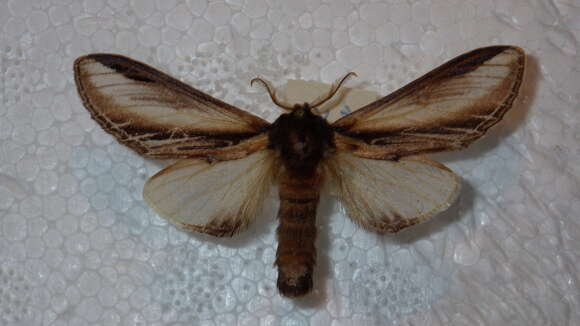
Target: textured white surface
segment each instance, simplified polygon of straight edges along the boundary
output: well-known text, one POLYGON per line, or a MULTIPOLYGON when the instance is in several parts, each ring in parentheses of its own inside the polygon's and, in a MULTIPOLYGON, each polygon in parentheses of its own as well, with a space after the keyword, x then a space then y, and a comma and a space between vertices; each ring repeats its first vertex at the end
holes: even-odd
MULTIPOLYGON (((580 323, 580 299, 578 267, 580 263, 579 144, 580 61, 578 51, 580 32, 580 4, 574 0, 461 1, 267 0, 187 1, 139 0, 9 0, 0 2, 0 325, 383 325, 391 324, 438 325, 575 325, 580 323), (522 100, 490 134, 467 150, 436 156, 463 177, 463 190, 456 205, 435 220, 395 236, 378 236, 359 229, 344 217, 334 199, 324 199, 319 210, 319 259, 314 296, 296 301, 280 298, 275 287, 275 219, 260 219, 249 230, 230 240, 181 232, 156 215, 144 203, 140 196, 145 179, 166 163, 144 160, 115 142, 92 121, 76 95, 71 64, 76 57, 91 52, 118 52, 158 67, 211 94, 273 121, 278 112, 261 89, 249 89, 248 81, 259 74, 281 85, 289 78, 329 82, 348 71, 356 71, 360 77, 349 84, 386 94, 452 57, 473 48, 498 43, 520 45, 531 55, 522 100)), ((270 204, 269 215, 275 215, 275 204, 270 204)))

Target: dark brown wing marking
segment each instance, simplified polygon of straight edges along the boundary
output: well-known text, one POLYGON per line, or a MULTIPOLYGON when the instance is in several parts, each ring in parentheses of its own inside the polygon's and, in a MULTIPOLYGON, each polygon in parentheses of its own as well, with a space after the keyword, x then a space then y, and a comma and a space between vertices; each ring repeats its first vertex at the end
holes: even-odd
POLYGON ((238 145, 268 129, 269 123, 253 115, 212 97, 181 82, 147 65, 122 56, 109 54, 91 54, 77 59, 74 64, 75 78, 79 94, 93 118, 108 132, 115 136, 117 140, 145 156, 159 158, 187 158, 203 156, 212 157, 212 150, 238 145))
POLYGON ((472 142, 484 135, 487 130, 501 120, 512 105, 517 95, 524 76, 525 64, 525 54, 521 48, 510 46, 493 46, 474 50, 455 58, 400 89, 338 120, 332 125, 338 133, 336 141, 338 149, 349 151, 358 156, 379 159, 385 159, 425 153, 458 149, 466 147, 472 142))

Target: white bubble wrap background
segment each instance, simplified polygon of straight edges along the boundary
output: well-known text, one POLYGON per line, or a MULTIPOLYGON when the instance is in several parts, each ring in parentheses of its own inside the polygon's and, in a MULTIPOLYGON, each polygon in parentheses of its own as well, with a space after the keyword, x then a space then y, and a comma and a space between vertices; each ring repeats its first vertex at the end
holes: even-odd
POLYGON ((1 0, 0 13, 0 325, 393 325, 579 325, 580 301, 578 266, 580 262, 580 134, 579 130, 580 90, 580 3, 576 0, 436 0, 426 1, 302 0, 106 0, 1 0), (261 88, 251 89, 248 81, 259 74, 282 86, 288 78, 329 82, 351 70, 360 75, 348 84, 385 95, 456 55, 474 48, 494 44, 513 44, 524 48, 529 55, 528 76, 521 101, 489 135, 464 151, 436 156, 463 177, 463 190, 457 204, 433 221, 394 236, 380 236, 359 229, 346 218, 333 198, 324 198, 319 209, 319 258, 313 295, 300 301, 280 298, 275 287, 275 203, 270 203, 269 215, 235 238, 221 239, 182 232, 154 214, 140 198, 144 180, 167 163, 143 159, 117 143, 92 121, 76 95, 71 64, 76 57, 93 52, 121 53, 157 67, 217 97, 245 108, 271 121, 279 114, 261 88))

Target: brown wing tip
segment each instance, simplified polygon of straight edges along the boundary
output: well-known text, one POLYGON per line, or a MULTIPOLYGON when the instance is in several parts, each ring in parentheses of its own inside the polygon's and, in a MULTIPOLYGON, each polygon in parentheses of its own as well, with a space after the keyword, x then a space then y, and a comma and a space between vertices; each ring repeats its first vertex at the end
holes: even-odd
POLYGON ((277 284, 280 294, 286 297, 301 297, 311 292, 313 286, 312 273, 312 269, 303 264, 287 264, 279 267, 279 271, 277 284))
POLYGON ((519 53, 519 54, 524 55, 526 54, 524 49, 518 46, 506 46, 508 47, 513 50, 514 50, 519 53))
POLYGON ((105 53, 91 53, 93 54, 89 54, 83 55, 75 59, 73 66, 75 70, 76 71, 84 61, 91 60, 100 62, 107 59, 122 58, 122 59, 133 60, 126 57, 120 55, 105 53))
POLYGON ((488 53, 492 57, 503 52, 510 50, 512 50, 516 52, 520 55, 525 55, 525 51, 521 47, 513 45, 490 45, 492 46, 487 46, 474 49, 470 51, 459 56, 458 57, 458 58, 468 56, 471 54, 478 53, 488 53))
POLYGON ((519 53, 519 54, 524 55, 525 53, 524 49, 518 46, 512 45, 499 45, 498 47, 504 48, 506 50, 508 49, 513 50, 519 53))

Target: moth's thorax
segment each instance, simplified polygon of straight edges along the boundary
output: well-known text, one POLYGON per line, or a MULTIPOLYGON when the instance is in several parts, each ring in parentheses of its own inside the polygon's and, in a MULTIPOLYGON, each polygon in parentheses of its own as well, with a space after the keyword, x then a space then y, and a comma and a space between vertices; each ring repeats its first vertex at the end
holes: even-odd
POLYGON ((294 111, 290 113, 283 114, 273 123, 269 133, 269 147, 276 150, 279 150, 286 168, 295 173, 304 175, 313 173, 327 149, 334 147, 333 138, 333 132, 330 126, 325 119, 313 113, 307 103, 301 105, 296 105, 294 111))

